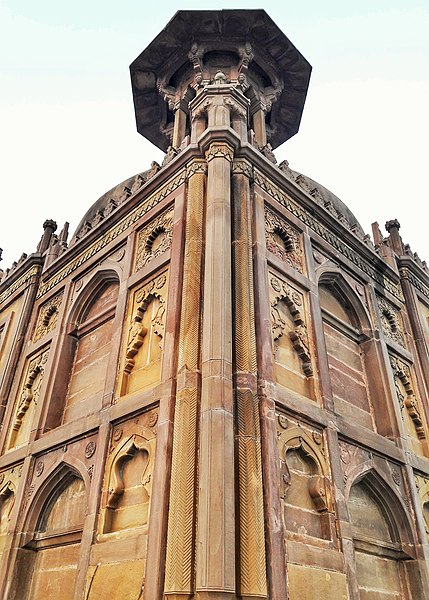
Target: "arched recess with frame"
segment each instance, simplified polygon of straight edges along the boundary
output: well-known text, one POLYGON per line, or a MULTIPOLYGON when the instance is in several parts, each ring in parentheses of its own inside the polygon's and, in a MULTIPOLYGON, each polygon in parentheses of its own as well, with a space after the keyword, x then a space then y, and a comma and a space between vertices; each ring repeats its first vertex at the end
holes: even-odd
POLYGON ((115 315, 119 290, 119 276, 116 270, 99 268, 78 295, 70 310, 67 318, 57 370, 63 376, 55 378, 45 429, 51 429, 61 424, 98 411, 102 408, 102 401, 106 380, 108 362, 111 350, 114 331, 113 323, 115 315))
POLYGON ((113 437, 113 449, 107 458, 100 507, 98 533, 92 549, 87 575, 87 600, 93 600, 105 597, 105 581, 115 582, 109 593, 109 600, 120 600, 124 598, 141 598, 145 579, 148 526, 150 508, 153 467, 155 456, 156 435, 155 430, 139 424, 129 422, 120 425, 114 431, 121 434, 118 440, 113 437), (105 556, 105 560, 100 565, 100 556, 105 556), (124 550, 118 556, 118 547, 124 550))
POLYGON ((106 533, 147 525, 148 521, 154 459, 156 438, 154 431, 140 427, 136 433, 127 437, 118 446, 108 462, 106 474, 105 488, 103 491, 101 532, 106 533))
POLYGON ((385 479, 383 475, 372 463, 366 465, 362 465, 350 473, 345 490, 353 540, 356 568, 357 587, 361 598, 385 598, 402 600, 427 599, 422 583, 423 579, 416 553, 416 545, 414 529, 405 503, 385 479))
POLYGON ((50 469, 37 491, 25 515, 15 566, 15 573, 12 579, 9 598, 13 600, 73 600, 80 545, 88 506, 89 477, 83 464, 73 459, 67 462, 62 462, 50 469))
POLYGON ((297 533, 304 534, 308 543, 312 543, 311 538, 315 540, 324 540, 336 544, 335 524, 333 504, 328 467, 324 452, 322 433, 316 432, 312 435, 299 426, 294 426, 283 430, 278 438, 281 467, 281 494, 286 537, 293 539, 297 533))
POLYGON ((386 381, 385 371, 382 367, 382 360, 377 348, 370 316, 364 301, 351 286, 339 269, 331 269, 319 271, 319 297, 325 345, 334 404, 336 412, 348 420, 352 420, 359 425, 375 430, 383 435, 392 436, 392 415, 386 402, 383 381, 386 381))

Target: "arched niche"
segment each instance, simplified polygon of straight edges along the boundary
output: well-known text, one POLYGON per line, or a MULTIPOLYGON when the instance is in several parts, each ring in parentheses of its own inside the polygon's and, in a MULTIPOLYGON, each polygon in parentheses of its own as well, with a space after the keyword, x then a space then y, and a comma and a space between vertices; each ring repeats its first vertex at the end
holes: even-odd
POLYGON ((26 523, 28 540, 18 557, 18 571, 25 571, 29 576, 25 586, 23 585, 17 597, 27 600, 53 600, 59 598, 63 600, 72 600, 74 596, 74 587, 79 557, 80 542, 87 510, 87 491, 84 481, 76 471, 63 464, 44 482, 37 497, 33 501, 26 523))
POLYGON ((328 467, 324 456, 323 439, 319 432, 314 432, 312 437, 300 427, 290 427, 279 435, 279 445, 281 464, 281 496, 283 503, 283 512, 285 527, 287 534, 293 536, 297 534, 311 538, 331 540, 333 536, 333 508, 327 469, 328 467))
POLYGON ((47 421, 47 429, 97 411, 101 409, 109 359, 114 331, 113 325, 119 289, 119 281, 116 272, 110 271, 99 271, 79 294, 69 313, 60 359, 57 370, 63 376, 55 378, 51 406, 47 421))
POLYGON ((350 487, 347 501, 354 544, 355 553, 357 585, 364 598, 396 598, 403 600, 411 600, 415 597, 422 597, 421 581, 417 565, 411 524, 402 501, 375 469, 371 469, 355 479, 350 487))
POLYGON ((103 495, 104 499, 104 505, 102 511, 102 533, 110 533, 123 530, 129 530, 148 525, 148 521, 151 492, 153 465, 155 449, 155 437, 154 432, 140 428, 139 432, 126 438, 116 449, 107 466, 106 477, 106 488, 103 495))
POLYGON ((324 337, 334 403, 336 412, 346 418, 371 429, 375 428, 373 417, 372 389, 374 388, 371 374, 376 371, 376 365, 372 364, 372 369, 368 370, 368 365, 373 354, 371 324, 366 309, 358 296, 341 274, 329 272, 322 275, 319 281, 319 297, 323 326, 324 337))

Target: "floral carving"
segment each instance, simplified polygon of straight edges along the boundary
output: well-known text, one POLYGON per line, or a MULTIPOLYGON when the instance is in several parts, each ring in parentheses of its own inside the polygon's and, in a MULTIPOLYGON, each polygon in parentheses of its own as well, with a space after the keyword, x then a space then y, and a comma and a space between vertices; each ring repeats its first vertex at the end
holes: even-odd
POLYGON ((286 323, 282 317, 278 308, 280 302, 284 302, 287 306, 294 321, 294 328, 288 332, 289 338, 291 339, 294 349, 297 353, 302 363, 302 367, 307 378, 313 374, 313 370, 310 353, 308 333, 301 310, 303 302, 302 295, 287 284, 276 277, 272 276, 270 282, 272 289, 276 292, 274 298, 271 302, 272 329, 274 344, 284 333, 286 327, 286 323))
POLYGON ((404 347, 405 347, 403 331, 402 331, 399 311, 395 308, 383 298, 377 296, 377 302, 380 314, 382 329, 385 336, 404 347))
POLYGON ((162 254, 169 249, 171 245, 172 235, 173 209, 170 209, 159 216, 145 227, 138 233, 135 263, 135 271, 140 269, 158 256, 162 254))
POLYGON ((415 395, 411 379, 411 371, 409 366, 397 357, 390 356, 390 362, 394 377, 397 397, 400 404, 401 410, 406 410, 411 418, 413 422, 417 435, 419 439, 425 439, 426 435, 423 421, 417 399, 415 395))
POLYGON ((41 306, 39 312, 35 330, 34 332, 33 341, 37 341, 46 335, 56 327, 58 319, 58 313, 63 297, 63 291, 61 291, 41 306))
POLYGON ((88 460, 90 458, 94 455, 96 448, 96 443, 92 440, 87 443, 85 450, 85 456, 88 460))
POLYGON ((303 272, 303 253, 302 251, 299 232, 284 220, 266 208, 265 213, 266 247, 269 251, 277 256, 284 262, 301 273, 303 272))

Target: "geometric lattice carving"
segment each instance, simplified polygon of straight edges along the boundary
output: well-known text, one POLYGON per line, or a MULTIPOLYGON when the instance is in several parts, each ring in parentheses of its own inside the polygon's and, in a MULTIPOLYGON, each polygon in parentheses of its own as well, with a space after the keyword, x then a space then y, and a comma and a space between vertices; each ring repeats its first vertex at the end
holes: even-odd
POLYGON ((419 439, 426 439, 426 434, 417 399, 414 392, 411 379, 411 371, 409 366, 397 357, 390 356, 390 362, 394 377, 397 396, 400 404, 401 410, 406 410, 411 418, 415 428, 417 435, 419 439))
POLYGON ((272 331, 274 344, 284 333, 286 324, 279 311, 278 306, 280 302, 284 302, 288 308, 294 323, 294 328, 288 332, 294 348, 301 361, 303 370, 306 376, 309 377, 313 374, 309 345, 309 341, 307 329, 301 312, 303 303, 302 295, 286 283, 271 275, 270 280, 270 284, 275 293, 274 299, 271 302, 272 331))
POLYGON ((303 254, 300 241, 300 236, 299 232, 284 220, 266 208, 265 213, 266 246, 269 251, 274 254, 287 264, 301 273, 303 272, 303 254))
POLYGON ((172 236, 173 209, 169 209, 147 225, 138 233, 134 272, 140 269, 151 261, 156 257, 160 255, 170 248, 171 244, 172 236))
POLYGON ((377 300, 381 321, 383 333, 386 337, 390 339, 404 347, 405 347, 404 336, 401 325, 401 322, 399 310, 385 300, 384 298, 377 296, 377 300))
POLYGON ((63 290, 50 299, 49 301, 43 304, 40 308, 34 333, 33 340, 35 342, 42 338, 56 327, 59 309, 63 298, 63 290))

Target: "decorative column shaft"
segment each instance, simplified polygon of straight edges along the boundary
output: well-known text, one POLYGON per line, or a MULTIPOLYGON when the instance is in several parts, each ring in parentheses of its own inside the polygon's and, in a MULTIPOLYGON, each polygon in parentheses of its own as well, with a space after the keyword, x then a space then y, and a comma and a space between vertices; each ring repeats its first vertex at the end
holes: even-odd
POLYGON ((235 441, 238 479, 239 579, 237 587, 241 598, 267 598, 265 551, 264 515, 261 450, 260 419, 257 389, 257 368, 253 276, 250 184, 249 179, 252 175, 252 167, 246 160, 235 160, 233 166, 232 173, 233 205, 233 235, 234 327, 234 375, 236 426, 235 441))
POLYGON ((235 597, 235 539, 234 452, 232 369, 232 333, 230 191, 231 164, 233 156, 233 149, 224 142, 212 142, 206 154, 208 165, 206 228, 206 245, 204 283, 202 357, 202 383, 201 406, 197 542, 196 554, 197 570, 197 590, 199 599, 221 599, 235 597))
POLYGON ((188 166, 188 196, 186 217, 184 265, 181 320, 180 324, 177 390, 174 423, 172 463, 165 577, 165 595, 172 599, 190 598, 194 592, 195 533, 196 511, 197 459, 198 425, 200 393, 201 288, 204 248, 204 199, 206 172, 206 162, 201 160, 196 160, 188 166))

